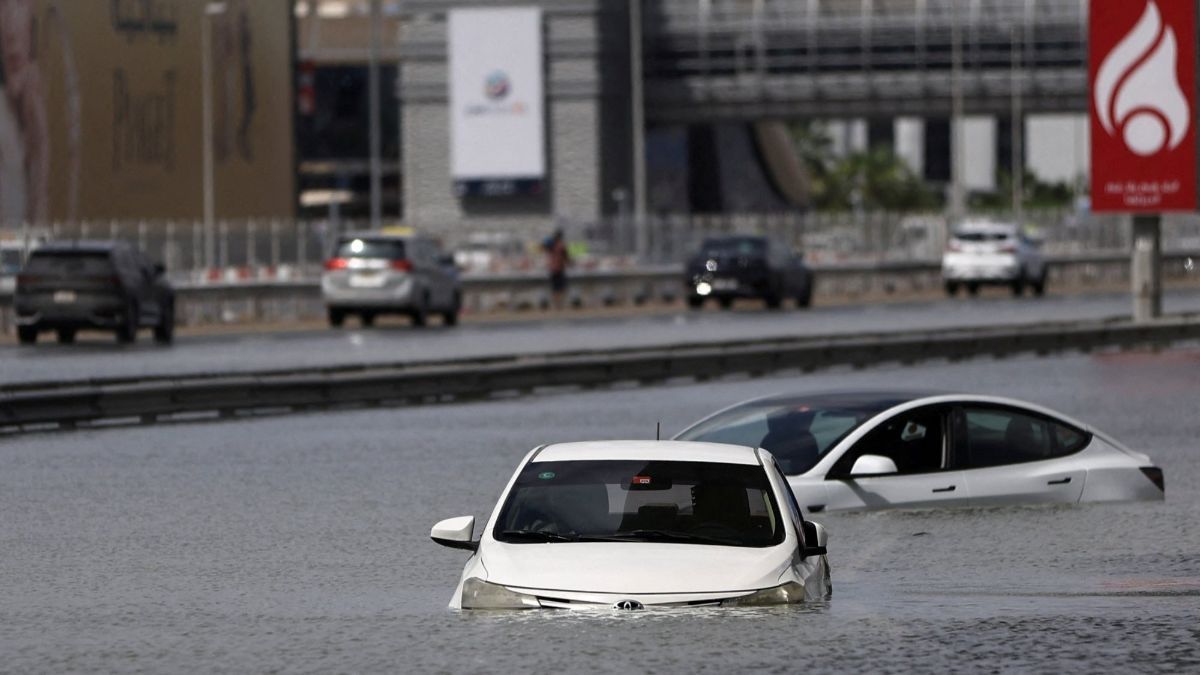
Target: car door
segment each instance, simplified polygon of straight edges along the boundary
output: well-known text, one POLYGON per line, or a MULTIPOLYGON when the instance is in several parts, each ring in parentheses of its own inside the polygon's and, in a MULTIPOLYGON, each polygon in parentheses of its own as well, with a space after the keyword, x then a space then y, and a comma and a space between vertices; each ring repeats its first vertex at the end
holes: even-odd
POLYGON ((827 474, 825 482, 827 502, 823 507, 828 510, 851 509, 873 509, 899 507, 914 508, 938 506, 960 506, 968 504, 968 489, 961 471, 950 468, 950 445, 946 427, 948 408, 936 405, 915 408, 898 413, 877 425, 846 449, 827 474), (894 473, 864 476, 850 475, 855 462, 864 455, 874 455, 892 459, 898 470, 894 473))
POLYGON ((954 450, 952 463, 964 473, 972 505, 986 505, 1042 503, 1076 503, 1082 494, 1086 470, 1066 457, 1083 448, 1089 440, 1088 433, 1047 417, 1015 408, 986 405, 965 405, 954 410, 950 415, 954 450))

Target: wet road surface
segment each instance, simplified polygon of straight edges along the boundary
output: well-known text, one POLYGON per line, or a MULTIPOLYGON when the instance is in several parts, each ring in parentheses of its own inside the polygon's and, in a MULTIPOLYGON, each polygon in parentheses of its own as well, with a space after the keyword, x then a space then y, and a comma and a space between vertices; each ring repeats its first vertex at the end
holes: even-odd
MULTIPOLYGON (((680 312, 664 316, 564 319, 464 325, 450 330, 436 325, 420 330, 397 324, 370 330, 355 328, 272 334, 181 337, 172 348, 158 347, 144 333, 134 346, 116 345, 109 334, 81 334, 79 344, 63 346, 52 343, 47 333, 35 347, 0 345, 0 383, 155 374, 230 372, 324 365, 414 361, 502 354, 540 353, 621 346, 651 346, 700 341, 910 330, 1128 316, 1131 307, 1127 293, 1080 296, 1049 296, 1040 299, 993 296, 965 299, 859 306, 843 306, 774 312, 759 310, 680 312)), ((1200 312, 1200 289, 1165 293, 1164 308, 1167 312, 1200 312)))
POLYGON ((473 404, 373 410, 13 437, 0 440, 0 637, 1 671, 287 672, 833 672, 1065 672, 1196 672, 1200 667, 1200 450, 1197 445, 1200 351, 1030 358, 541 396, 473 404), (428 528, 440 518, 471 514, 485 518, 515 465, 528 449, 543 442, 618 437, 652 437, 656 421, 672 432, 712 410, 749 396, 801 388, 911 386, 1006 394, 1042 403, 1097 425, 1152 456, 1166 472, 1166 502, 819 515, 829 532, 835 596, 829 603, 810 607, 706 611, 462 613, 445 609, 466 555, 428 540, 428 528))

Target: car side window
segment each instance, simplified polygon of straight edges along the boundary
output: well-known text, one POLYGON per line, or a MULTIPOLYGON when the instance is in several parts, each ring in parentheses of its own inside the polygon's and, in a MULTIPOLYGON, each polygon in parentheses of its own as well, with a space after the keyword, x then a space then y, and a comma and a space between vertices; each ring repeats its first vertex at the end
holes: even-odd
POLYGON ((1087 444, 1089 437, 1086 432, 1039 415, 1011 409, 995 407, 966 407, 955 412, 956 464, 962 468, 981 468, 1049 459, 1078 452, 1087 444))
POLYGON ((895 463, 899 474, 927 473, 942 470, 946 465, 945 435, 943 422, 944 410, 939 406, 914 409, 898 414, 875 427, 849 449, 835 465, 831 473, 837 475, 848 475, 854 463, 862 455, 877 455, 892 459, 895 463))

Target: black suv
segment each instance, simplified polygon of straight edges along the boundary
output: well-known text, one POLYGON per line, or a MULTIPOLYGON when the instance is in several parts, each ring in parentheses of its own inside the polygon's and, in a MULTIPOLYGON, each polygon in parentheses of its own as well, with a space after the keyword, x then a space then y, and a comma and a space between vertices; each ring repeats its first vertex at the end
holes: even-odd
POLYGON ((762 298, 768 308, 775 309, 780 307, 784 299, 793 299, 798 307, 809 307, 812 294, 812 274, 804 264, 801 255, 763 236, 731 235, 705 239, 699 251, 688 262, 685 275, 685 289, 691 308, 700 308, 706 299, 715 298, 722 308, 730 308, 735 298, 762 298))
POLYGON ((59 343, 72 343, 78 329, 113 329, 119 342, 128 343, 135 341, 138 328, 153 327, 156 342, 171 343, 174 330, 174 292, 164 275, 163 265, 150 262, 137 248, 123 242, 91 241, 45 243, 33 251, 17 278, 14 302, 19 341, 24 344, 34 344, 40 331, 55 329, 59 343))

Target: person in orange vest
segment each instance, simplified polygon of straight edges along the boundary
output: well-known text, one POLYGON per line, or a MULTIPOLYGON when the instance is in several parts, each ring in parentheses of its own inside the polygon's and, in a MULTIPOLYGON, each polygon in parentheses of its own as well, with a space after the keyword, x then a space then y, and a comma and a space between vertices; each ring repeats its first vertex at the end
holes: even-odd
POLYGON ((542 244, 546 254, 546 263, 550 279, 552 307, 556 310, 563 310, 567 285, 566 270, 571 263, 571 259, 565 241, 563 229, 558 227, 551 236, 542 244))

